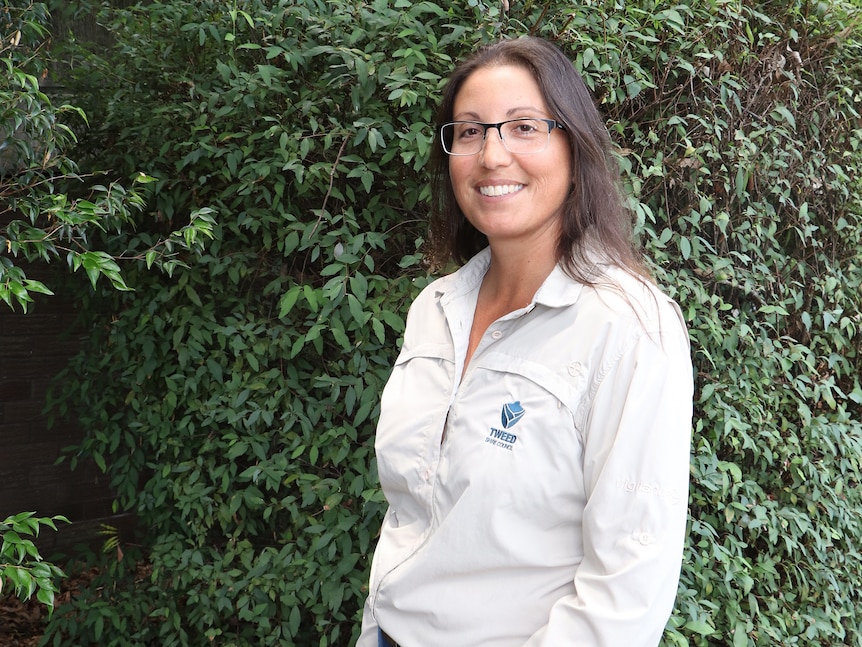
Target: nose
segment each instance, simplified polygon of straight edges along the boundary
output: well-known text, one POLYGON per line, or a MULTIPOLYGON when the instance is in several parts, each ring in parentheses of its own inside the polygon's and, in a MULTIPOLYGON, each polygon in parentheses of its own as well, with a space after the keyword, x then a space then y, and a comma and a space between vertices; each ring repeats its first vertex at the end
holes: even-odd
POLYGON ((491 168, 508 165, 511 161, 511 154, 505 146, 503 142, 502 136, 498 128, 488 128, 485 134, 482 148, 480 152, 480 161, 485 166, 491 168))

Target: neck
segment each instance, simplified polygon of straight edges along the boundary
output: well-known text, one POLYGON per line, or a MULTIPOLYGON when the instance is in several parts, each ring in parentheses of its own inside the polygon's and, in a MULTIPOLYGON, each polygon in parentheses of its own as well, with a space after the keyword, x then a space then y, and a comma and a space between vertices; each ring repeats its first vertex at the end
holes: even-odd
POLYGON ((555 267, 556 261, 553 250, 525 248, 516 251, 510 250, 500 253, 491 247, 491 263, 483 281, 482 290, 483 296, 488 302, 497 304, 498 308, 510 311, 526 306, 530 303, 536 292, 555 267))

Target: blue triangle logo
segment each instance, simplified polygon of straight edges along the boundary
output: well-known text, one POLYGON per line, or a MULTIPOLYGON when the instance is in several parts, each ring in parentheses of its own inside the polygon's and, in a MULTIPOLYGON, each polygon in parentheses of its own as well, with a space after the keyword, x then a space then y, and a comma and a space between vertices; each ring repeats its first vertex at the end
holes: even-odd
POLYGON ((502 410, 501 419, 503 428, 507 429, 515 425, 525 414, 525 410, 521 405, 519 401, 515 401, 515 402, 504 405, 502 410))

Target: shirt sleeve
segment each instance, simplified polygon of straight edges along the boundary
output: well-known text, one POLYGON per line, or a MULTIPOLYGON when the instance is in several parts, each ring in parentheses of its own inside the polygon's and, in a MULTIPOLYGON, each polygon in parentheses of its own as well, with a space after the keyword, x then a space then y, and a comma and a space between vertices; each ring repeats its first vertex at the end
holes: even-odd
POLYGON ((364 607, 362 619, 360 636, 354 647, 377 647, 378 643, 378 626, 373 616, 371 605, 371 596, 369 592, 364 607))
POLYGON ((676 599, 686 527, 692 415, 693 379, 688 337, 676 305, 674 315, 661 321, 662 333, 642 334, 614 357, 606 358, 596 380, 584 431, 584 475, 587 498, 583 519, 584 557, 574 576, 574 594, 563 597, 551 609, 548 623, 529 639, 524 647, 547 647, 565 645, 576 647, 655 647, 659 642, 676 599))

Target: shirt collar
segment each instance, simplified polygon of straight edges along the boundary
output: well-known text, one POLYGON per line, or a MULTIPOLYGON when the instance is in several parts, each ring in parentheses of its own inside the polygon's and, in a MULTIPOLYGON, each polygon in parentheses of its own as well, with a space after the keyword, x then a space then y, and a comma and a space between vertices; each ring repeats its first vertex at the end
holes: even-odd
POLYGON ((583 289, 584 285, 571 277, 557 264, 538 290, 534 298, 535 303, 554 308, 566 307, 576 303, 583 289))
POLYGON ((444 277, 437 282, 435 294, 440 301, 444 305, 475 290, 477 290, 490 264, 490 248, 488 246, 474 256, 464 265, 456 271, 444 277))
MULTIPOLYGON (((442 279, 439 283, 436 291, 436 295, 444 305, 460 297, 477 290, 490 264, 491 255, 490 248, 486 247, 455 272, 442 279)), ((534 296, 533 303, 553 308, 570 306, 577 301, 583 288, 583 284, 568 276, 561 267, 556 265, 534 296)))

